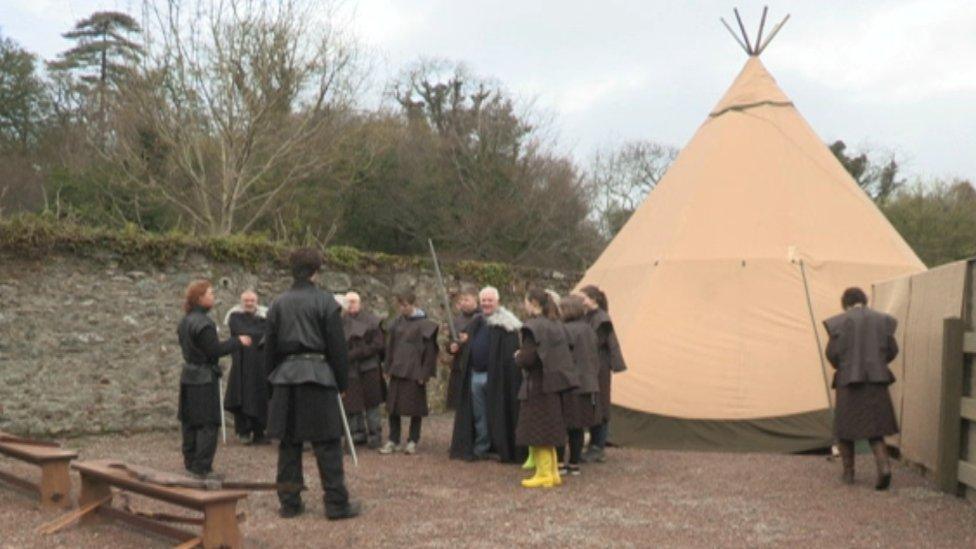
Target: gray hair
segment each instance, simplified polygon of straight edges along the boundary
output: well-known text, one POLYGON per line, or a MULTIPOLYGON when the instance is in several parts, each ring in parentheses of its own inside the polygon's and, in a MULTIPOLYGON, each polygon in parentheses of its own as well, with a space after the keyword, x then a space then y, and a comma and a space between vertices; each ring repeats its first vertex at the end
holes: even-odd
POLYGON ((484 286, 479 292, 479 299, 487 295, 494 295, 495 299, 500 300, 500 294, 497 288, 490 286, 484 286))

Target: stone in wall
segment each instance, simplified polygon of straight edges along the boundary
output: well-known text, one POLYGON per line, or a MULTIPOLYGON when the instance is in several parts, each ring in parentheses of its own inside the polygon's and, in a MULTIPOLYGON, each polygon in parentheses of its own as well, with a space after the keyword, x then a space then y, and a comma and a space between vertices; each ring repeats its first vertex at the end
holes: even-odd
MULTIPOLYGON (((286 271, 270 266, 254 268, 212 261, 195 253, 167 266, 133 265, 107 252, 91 258, 56 251, 42 257, 28 257, 0 251, 0 429, 22 434, 48 436, 169 429, 177 427, 176 410, 181 359, 175 331, 182 314, 180 306, 185 286, 196 277, 213 281, 218 302, 212 314, 224 338, 229 336, 222 319, 244 289, 256 289, 264 305, 292 283, 286 271)), ((320 286, 332 292, 359 291, 370 309, 383 318, 393 313, 392 294, 400 286, 414 286, 419 304, 434 320, 443 320, 434 273, 417 269, 398 272, 353 273, 326 269, 320 276, 320 286)), ((516 312, 526 286, 536 284, 565 292, 574 282, 559 273, 536 280, 515 279, 501 290, 504 304, 516 312)), ((444 355, 437 380, 429 384, 431 406, 442 410, 450 358, 444 355)), ((448 283, 452 290, 469 281, 451 277, 448 283)), ((442 348, 448 337, 447 328, 441 330, 442 348)))

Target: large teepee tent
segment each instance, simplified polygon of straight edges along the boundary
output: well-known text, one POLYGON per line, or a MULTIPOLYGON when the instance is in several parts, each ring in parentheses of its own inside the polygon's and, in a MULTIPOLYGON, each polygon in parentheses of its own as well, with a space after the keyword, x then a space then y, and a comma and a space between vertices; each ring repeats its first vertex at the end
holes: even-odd
POLYGON ((580 285, 595 284, 608 294, 611 314, 629 370, 614 377, 611 441, 644 447, 763 451, 799 451, 831 444, 831 401, 821 348, 827 342, 820 321, 840 311, 839 298, 844 288, 857 284, 869 290, 870 283, 925 269, 923 264, 821 141, 773 79, 751 46, 745 67, 653 191, 586 274, 580 285))

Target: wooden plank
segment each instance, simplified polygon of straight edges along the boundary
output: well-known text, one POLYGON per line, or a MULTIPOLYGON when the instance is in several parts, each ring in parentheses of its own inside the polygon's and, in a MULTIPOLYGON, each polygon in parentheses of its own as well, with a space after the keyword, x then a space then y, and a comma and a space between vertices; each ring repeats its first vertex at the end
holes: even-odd
POLYGON ((126 490, 178 505, 203 511, 208 504, 219 502, 234 501, 247 497, 248 493, 244 491, 234 490, 208 490, 160 486, 141 481, 131 476, 124 471, 110 466, 115 461, 109 460, 74 462, 71 467, 79 471, 85 477, 97 478, 104 482, 126 490))
POLYGON ((962 382, 964 361, 963 346, 963 339, 965 332, 965 323, 959 318, 946 318, 943 322, 943 342, 942 375, 940 397, 939 434, 935 475, 936 485, 944 492, 958 496, 959 488, 958 478, 961 434, 961 420, 960 416, 962 392, 962 382))
POLYGON ((62 449, 43 446, 9 442, 0 442, 0 453, 29 463, 36 464, 67 459, 75 459, 78 455, 76 451, 62 449))
POLYGON ((976 398, 972 397, 962 397, 960 403, 961 417, 970 421, 976 421, 976 398))
POLYGON ((969 331, 964 334, 963 347, 965 353, 970 354, 976 354, 976 331, 969 331))
POLYGON ((198 537, 193 539, 176 546, 174 549, 193 549, 203 544, 203 539, 198 537))
POLYGON ((976 489, 976 464, 965 461, 958 461, 958 480, 969 487, 976 489))
POLYGON ((41 506, 45 509, 65 508, 70 509, 72 505, 70 496, 71 492, 71 484, 69 472, 69 459, 50 461, 41 464, 41 477, 40 488, 41 506))
POLYGON ((52 522, 41 525, 37 530, 40 534, 50 535, 58 532, 70 526, 76 522, 84 519, 97 511, 99 507, 110 503, 112 499, 112 494, 84 504, 78 509, 60 517, 52 522))
POLYGON ((180 542, 185 542, 199 537, 195 533, 144 517, 139 516, 114 507, 106 506, 98 510, 99 514, 105 517, 119 520, 160 536, 180 542))
POLYGON ((40 491, 40 486, 36 483, 19 477, 7 472, 0 470, 0 481, 2 481, 18 488, 38 495, 40 491))
POLYGON ((204 547, 208 549, 225 548, 237 549, 241 547, 243 542, 238 523, 236 511, 236 501, 213 503, 208 505, 204 512, 205 516, 202 537, 204 547))

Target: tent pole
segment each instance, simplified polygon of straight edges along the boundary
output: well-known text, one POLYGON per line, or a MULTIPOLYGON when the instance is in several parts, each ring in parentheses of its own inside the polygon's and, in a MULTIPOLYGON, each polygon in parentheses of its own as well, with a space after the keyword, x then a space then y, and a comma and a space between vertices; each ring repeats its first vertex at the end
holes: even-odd
POLYGON ((740 46, 748 54, 746 55, 751 55, 750 48, 746 46, 746 45, 738 35, 733 31, 731 26, 723 19, 725 18, 720 18, 720 20, 725 27, 740 46))
POLYGON ((828 403, 828 407, 833 415, 834 410, 829 383, 826 370, 826 366, 822 344, 817 325, 812 303, 807 276, 806 277, 805 264, 801 257, 799 264, 804 287, 807 305, 813 331, 815 336, 820 364, 828 403))
POLYGON ((737 8, 734 8, 734 13, 738 23, 742 36, 746 43, 747 47, 747 53, 751 56, 756 54, 757 52, 753 49, 747 33, 746 32, 744 26, 737 8))

